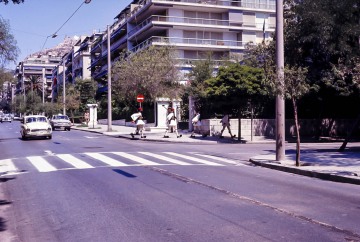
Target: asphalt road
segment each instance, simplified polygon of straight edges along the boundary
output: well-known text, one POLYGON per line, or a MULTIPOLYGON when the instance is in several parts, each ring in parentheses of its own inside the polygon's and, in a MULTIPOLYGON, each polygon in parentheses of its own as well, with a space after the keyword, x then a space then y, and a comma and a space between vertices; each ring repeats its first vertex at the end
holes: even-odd
POLYGON ((10 175, 2 176, 0 184, 0 241, 187 241, 360 241, 360 187, 355 185, 335 183, 252 166, 247 161, 251 156, 273 152, 274 144, 182 144, 147 142, 123 139, 78 131, 55 131, 52 140, 20 140, 19 123, 0 123, 0 160, 13 164, 19 172, 10 175))

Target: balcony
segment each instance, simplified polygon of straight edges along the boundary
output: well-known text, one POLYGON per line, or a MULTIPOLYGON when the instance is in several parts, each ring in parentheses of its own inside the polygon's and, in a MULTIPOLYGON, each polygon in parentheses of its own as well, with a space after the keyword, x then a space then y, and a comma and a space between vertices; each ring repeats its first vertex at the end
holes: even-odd
POLYGON ((241 41, 228 40, 210 39, 187 38, 173 37, 167 37, 153 36, 134 47, 131 51, 136 52, 151 45, 165 45, 167 44, 176 46, 189 47, 193 46, 197 48, 209 48, 216 49, 214 48, 223 49, 242 49, 245 47, 245 43, 241 41))
POLYGON ((268 2, 270 3, 261 3, 261 1, 257 0, 152 0, 152 2, 169 2, 173 4, 186 3, 196 4, 201 5, 205 5, 212 6, 210 5, 221 6, 237 7, 255 9, 271 10, 275 10, 276 8, 276 1, 274 0, 268 2))
MULTIPOLYGON (((153 15, 142 22, 129 32, 128 36, 130 38, 137 32, 142 29, 144 29, 151 24, 156 24, 155 22, 163 23, 164 22, 168 23, 172 25, 177 23, 188 26, 200 27, 202 25, 215 26, 231 28, 231 27, 239 29, 250 29, 254 30, 258 29, 263 28, 262 24, 259 28, 255 22, 231 22, 228 20, 211 19, 197 18, 193 18, 173 16, 167 16, 153 15)), ((275 29, 275 25, 273 24, 266 23, 265 29, 275 29)))

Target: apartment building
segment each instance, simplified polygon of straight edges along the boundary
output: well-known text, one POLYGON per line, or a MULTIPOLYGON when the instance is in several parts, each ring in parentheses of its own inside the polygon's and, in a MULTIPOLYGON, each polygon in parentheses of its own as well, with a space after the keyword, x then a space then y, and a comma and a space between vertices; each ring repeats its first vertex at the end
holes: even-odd
MULTIPOLYGON (((169 44, 175 47, 178 53, 178 57, 181 61, 180 69, 185 73, 190 70, 192 61, 204 58, 206 53, 211 52, 214 60, 222 61, 224 58, 237 59, 241 58, 247 43, 257 43, 270 38, 275 29, 276 14, 275 9, 275 0, 134 0, 116 16, 117 21, 111 26, 111 61, 117 60, 120 50, 137 51, 150 45, 164 45, 169 44)), ((91 53, 92 59, 91 65, 92 77, 97 80, 105 79, 107 67, 107 37, 105 33, 94 45, 91 53)))
POLYGON ((91 62, 90 53, 92 42, 102 36, 102 33, 95 33, 95 32, 89 36, 81 36, 76 38, 76 42, 72 45, 71 49, 61 57, 61 61, 58 66, 53 69, 52 78, 52 100, 53 102, 57 100, 59 89, 63 84, 64 76, 65 78, 65 83, 74 83, 77 78, 84 79, 91 78, 91 72, 89 68, 91 62))
MULTIPOLYGON (((248 43, 255 44, 270 39, 275 30, 276 18, 276 0, 134 0, 115 17, 116 21, 110 28, 110 44, 111 62, 116 61, 123 50, 135 52, 151 45, 159 46, 164 45, 171 45, 176 49, 178 58, 180 63, 179 68, 183 76, 183 84, 188 81, 186 75, 191 69, 194 60, 204 59, 210 52, 215 63, 220 63, 225 59, 239 60, 243 58, 244 51, 248 43)), ((106 90, 108 49, 107 32, 93 44, 91 54, 91 63, 90 67, 92 76, 99 84, 103 86, 102 90, 106 90)), ((164 115, 162 107, 163 103, 157 103, 154 117, 161 119, 164 115)), ((157 125, 166 122, 157 120, 157 125)))
POLYGON ((36 80, 37 87, 43 90, 37 90, 42 92, 43 100, 45 102, 51 101, 52 79, 52 71, 54 67, 56 67, 61 60, 61 58, 57 56, 50 53, 45 54, 34 54, 28 57, 23 61, 19 63, 15 70, 15 74, 18 80, 16 87, 16 94, 18 95, 20 94, 25 95, 30 89, 32 81, 36 80))

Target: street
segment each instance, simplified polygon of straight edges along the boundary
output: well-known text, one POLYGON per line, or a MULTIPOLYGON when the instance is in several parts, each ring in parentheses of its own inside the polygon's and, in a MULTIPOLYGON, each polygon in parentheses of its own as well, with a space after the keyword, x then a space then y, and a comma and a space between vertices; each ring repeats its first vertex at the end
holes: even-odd
MULTIPOLYGON (((0 241, 360 241, 360 191, 359 186, 321 180, 254 166, 247 161, 254 155, 274 153, 274 144, 186 144, 159 142, 141 142, 74 130, 68 131, 54 130, 52 140, 21 140, 19 132, 20 122, 0 124, 0 161, 4 164, 14 166, 16 171, 0 176, 0 241)), ((293 149, 295 144, 288 144, 287 149, 293 149)))

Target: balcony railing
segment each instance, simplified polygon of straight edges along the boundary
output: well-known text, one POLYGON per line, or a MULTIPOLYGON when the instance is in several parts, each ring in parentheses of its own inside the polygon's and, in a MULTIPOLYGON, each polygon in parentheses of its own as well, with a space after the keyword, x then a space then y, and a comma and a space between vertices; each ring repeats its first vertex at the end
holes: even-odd
POLYGON ((214 46, 223 47, 244 47, 245 43, 241 41, 228 40, 210 39, 187 38, 173 37, 168 37, 154 36, 150 38, 149 38, 133 48, 131 51, 133 52, 137 52, 137 51, 153 44, 156 43, 175 45, 181 44, 190 45, 201 45, 201 47, 212 46, 214 49, 214 46))
POLYGON ((256 9, 276 10, 276 1, 274 0, 268 2, 270 3, 262 3, 258 0, 151 0, 154 2, 167 2, 180 3, 178 2, 187 3, 191 3, 207 5, 227 6, 240 7, 256 9))
MULTIPOLYGON (((130 31, 128 36, 131 36, 138 31, 151 23, 155 21, 162 22, 176 23, 199 25, 203 25, 224 26, 229 27, 233 26, 240 27, 247 27, 256 28, 257 24, 254 22, 245 22, 241 21, 237 22, 231 22, 227 20, 212 19, 196 18, 183 17, 173 16, 167 16, 153 15, 142 22, 133 29, 130 31)), ((266 29, 271 29, 275 28, 275 25, 273 24, 266 23, 265 28, 266 29)), ((261 26, 261 30, 263 28, 262 24, 261 26)))
MULTIPOLYGON (((177 58, 177 61, 178 59, 180 65, 191 65, 191 66, 195 64, 196 62, 204 60, 205 59, 199 59, 183 58, 177 58)), ((220 66, 224 65, 230 61, 228 60, 211 60, 211 63, 215 66, 220 66)))

